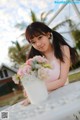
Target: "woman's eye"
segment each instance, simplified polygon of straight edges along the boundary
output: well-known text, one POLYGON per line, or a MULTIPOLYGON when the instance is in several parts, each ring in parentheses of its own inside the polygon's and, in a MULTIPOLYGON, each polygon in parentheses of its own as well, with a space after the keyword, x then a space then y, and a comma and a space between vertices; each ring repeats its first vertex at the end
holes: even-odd
POLYGON ((43 36, 39 36, 38 39, 41 39, 42 37, 43 36))
POLYGON ((30 43, 34 44, 37 42, 34 41, 30 43))

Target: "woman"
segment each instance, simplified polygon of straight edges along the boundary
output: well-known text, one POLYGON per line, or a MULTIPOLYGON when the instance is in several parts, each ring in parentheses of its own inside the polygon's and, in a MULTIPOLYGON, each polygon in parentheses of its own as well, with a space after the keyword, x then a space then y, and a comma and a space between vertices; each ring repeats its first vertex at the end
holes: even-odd
MULTIPOLYGON (((43 56, 48 59, 49 63, 53 66, 53 70, 51 72, 51 76, 49 80, 45 80, 45 81, 47 88, 48 91, 52 91, 63 86, 68 83, 68 75, 70 67, 73 63, 74 65, 77 59, 77 53, 74 48, 71 48, 65 40, 62 35, 61 36, 58 32, 54 31, 48 27, 48 26, 43 23, 39 22, 34 22, 30 24, 27 28, 25 34, 26 38, 28 41, 32 46, 28 56, 28 59, 34 57, 35 55, 39 55, 43 56)), ((28 99, 22 103, 24 104, 25 106, 28 102, 28 99)))

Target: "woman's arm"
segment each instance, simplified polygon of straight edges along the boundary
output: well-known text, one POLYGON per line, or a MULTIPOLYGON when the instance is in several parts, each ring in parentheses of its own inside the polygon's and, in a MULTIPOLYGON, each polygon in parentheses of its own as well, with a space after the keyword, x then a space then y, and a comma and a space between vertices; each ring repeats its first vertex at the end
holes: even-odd
POLYGON ((23 94, 25 98, 22 102, 21 105, 28 106, 26 105, 30 104, 30 101, 28 97, 25 89, 23 90, 23 94))
POLYGON ((69 71, 70 65, 70 52, 69 47, 65 45, 65 46, 62 47, 62 50, 64 55, 63 59, 64 57, 64 62, 61 62, 61 66, 60 75, 59 79, 56 80, 52 82, 46 83, 48 91, 51 91, 60 87, 64 86, 65 83, 67 79, 69 71))

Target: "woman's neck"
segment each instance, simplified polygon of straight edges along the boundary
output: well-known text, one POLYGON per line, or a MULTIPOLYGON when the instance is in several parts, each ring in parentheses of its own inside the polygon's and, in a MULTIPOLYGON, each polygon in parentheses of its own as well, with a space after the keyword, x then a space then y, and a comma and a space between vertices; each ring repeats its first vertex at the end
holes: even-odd
POLYGON ((52 58, 54 58, 54 51, 52 47, 50 47, 44 54, 45 57, 50 61, 52 61, 52 58))

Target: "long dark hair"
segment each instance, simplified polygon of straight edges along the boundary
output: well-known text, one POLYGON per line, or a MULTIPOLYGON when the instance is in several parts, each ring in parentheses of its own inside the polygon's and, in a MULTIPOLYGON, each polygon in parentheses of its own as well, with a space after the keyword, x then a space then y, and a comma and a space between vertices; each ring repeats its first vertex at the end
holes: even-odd
MULTIPOLYGON (((76 51, 75 48, 73 48, 66 42, 64 37, 60 34, 58 32, 54 31, 48 27, 48 26, 41 22, 34 22, 30 24, 27 28, 25 33, 26 39, 29 41, 27 42, 32 42, 30 40, 33 38, 38 36, 41 35, 45 34, 49 32, 53 34, 53 40, 52 44, 54 48, 54 53, 56 58, 62 60, 60 61, 64 62, 63 56, 63 52, 61 48, 62 45, 67 45, 69 47, 70 51, 70 53, 72 64, 75 64, 77 60, 78 56, 76 51)), ((28 59, 34 57, 36 55, 41 55, 42 56, 41 52, 40 52, 37 50, 32 46, 28 56, 28 59)))

